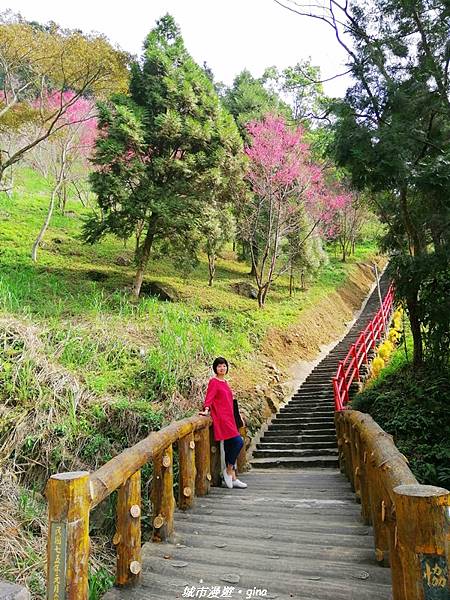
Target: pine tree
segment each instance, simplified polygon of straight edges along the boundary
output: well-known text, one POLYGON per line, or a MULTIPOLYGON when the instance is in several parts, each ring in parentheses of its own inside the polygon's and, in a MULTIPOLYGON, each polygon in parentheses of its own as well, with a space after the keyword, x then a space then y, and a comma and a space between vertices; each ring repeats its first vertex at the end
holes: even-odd
POLYGON ((153 244, 158 239, 178 238, 180 232, 195 231, 202 216, 202 209, 217 188, 222 188, 224 178, 239 177, 238 165, 242 155, 242 143, 233 119, 222 106, 211 82, 203 70, 190 56, 185 47, 179 30, 171 16, 166 14, 157 24, 145 41, 143 59, 133 65, 129 97, 117 96, 110 102, 101 105, 99 122, 100 134, 94 159, 97 169, 91 178, 101 211, 101 218, 92 218, 86 223, 84 234, 87 242, 93 242, 109 232, 123 238, 129 238, 137 229, 140 233, 137 249, 137 270, 132 293, 138 297, 153 244))

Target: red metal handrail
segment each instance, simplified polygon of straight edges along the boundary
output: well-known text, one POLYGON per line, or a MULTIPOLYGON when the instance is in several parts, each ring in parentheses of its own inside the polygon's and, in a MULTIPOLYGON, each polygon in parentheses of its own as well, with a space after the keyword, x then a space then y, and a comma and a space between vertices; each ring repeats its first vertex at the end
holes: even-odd
POLYGON ((368 364, 368 354, 370 350, 374 349, 378 341, 382 339, 385 328, 388 322, 393 308, 394 290, 393 284, 391 284, 382 302, 382 304, 375 316, 360 334, 354 344, 352 344, 348 353, 344 360, 340 360, 336 375, 333 379, 333 385, 335 405, 335 410, 338 411, 345 409, 349 399, 349 392, 351 384, 355 379, 360 380, 360 369, 363 363, 368 364))

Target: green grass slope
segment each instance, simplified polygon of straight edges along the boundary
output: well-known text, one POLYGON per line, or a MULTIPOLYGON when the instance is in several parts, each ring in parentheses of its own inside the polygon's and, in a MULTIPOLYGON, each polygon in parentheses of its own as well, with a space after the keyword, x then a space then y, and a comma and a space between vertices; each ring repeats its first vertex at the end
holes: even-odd
POLYGON ((114 264, 118 256, 132 259, 132 248, 111 237, 94 247, 83 245, 79 238, 83 213, 79 204, 69 202, 67 210, 71 216, 63 216, 56 211, 35 266, 30 259, 31 244, 45 216, 48 193, 44 181, 29 169, 19 173, 15 195, 11 201, 2 195, 0 213, 0 310, 4 313, 38 324, 44 333, 43 350, 61 365, 82 378, 83 382, 92 393, 109 394, 147 401, 158 401, 171 396, 177 391, 185 395, 199 375, 204 374, 212 355, 223 354, 239 365, 259 343, 269 327, 285 327, 297 320, 301 311, 312 305, 344 282, 356 263, 374 252, 373 246, 362 247, 347 265, 332 257, 307 292, 299 292, 290 300, 287 279, 276 283, 264 311, 258 310, 255 301, 241 297, 231 290, 230 284, 247 279, 248 266, 233 259, 232 252, 218 260, 217 277, 212 289, 207 286, 207 264, 205 259, 187 278, 167 260, 151 261, 146 278, 173 285, 184 301, 171 304, 147 297, 134 304, 129 301, 128 289, 134 275, 133 266, 121 267, 114 264))
MULTIPOLYGON (((148 296, 130 303, 129 288, 133 279, 132 242, 127 246, 111 236, 95 246, 84 245, 79 238, 83 217, 90 210, 69 199, 64 217, 56 210, 35 265, 30 258, 31 246, 46 215, 49 192, 45 181, 31 170, 19 169, 13 199, 0 194, 0 462, 3 472, 11 473, 8 486, 2 485, 0 496, 0 563, 5 577, 27 582, 36 598, 43 597, 43 558, 45 523, 42 493, 46 479, 53 472, 83 468, 92 470, 162 425, 196 411, 204 390, 213 356, 226 355, 235 372, 247 372, 258 378, 259 365, 254 363, 254 357, 269 330, 287 328, 301 320, 302 313, 327 297, 357 271, 356 263, 369 259, 376 251, 371 244, 357 249, 357 253, 345 265, 332 255, 309 289, 289 299, 287 279, 277 282, 262 312, 254 301, 237 295, 230 287, 233 283, 248 280, 248 267, 228 251, 218 260, 216 281, 211 289, 207 284, 208 272, 206 258, 187 277, 166 258, 150 261, 146 278, 174 286, 182 300, 171 304, 148 296), (117 266, 118 257, 130 260, 129 266, 117 266), (23 487, 17 488, 16 476, 23 487)), ((113 525, 113 510, 107 502, 99 516, 93 516, 92 528, 104 531, 113 525)), ((94 586, 102 575, 91 578, 94 586)), ((142 475, 148 480, 150 470, 142 475)))

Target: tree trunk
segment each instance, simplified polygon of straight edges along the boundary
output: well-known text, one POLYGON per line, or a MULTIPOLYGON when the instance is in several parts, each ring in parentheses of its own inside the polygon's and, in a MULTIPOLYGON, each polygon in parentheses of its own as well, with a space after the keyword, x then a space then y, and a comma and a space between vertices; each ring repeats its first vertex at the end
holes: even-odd
POLYGON ((132 295, 137 299, 139 296, 144 276, 145 271, 149 258, 156 230, 157 217, 153 214, 150 218, 145 239, 137 260, 137 264, 138 266, 133 286, 132 295))
POLYGON ((211 288, 212 287, 215 274, 215 254, 213 253, 208 253, 208 258, 209 278, 208 284, 211 288))
POLYGON ((419 317, 418 304, 417 291, 413 291, 407 298, 407 305, 413 341, 413 365, 415 369, 421 368, 423 365, 423 343, 419 317))
POLYGON ((64 181, 62 186, 61 193, 61 210, 62 214, 64 214, 66 209, 67 199, 67 185, 65 181, 64 181))
POLYGON ((293 265, 291 261, 290 270, 289 291, 289 294, 291 298, 293 294, 294 284, 294 278, 293 265))
POLYGON ((51 196, 46 218, 36 239, 32 247, 32 251, 31 256, 33 261, 36 262, 37 260, 37 251, 40 244, 42 240, 49 225, 52 215, 54 207, 55 199, 57 193, 58 185, 53 189, 51 196))
MULTIPOLYGON (((6 193, 6 194, 11 201, 12 198, 14 185, 13 172, 13 168, 11 167, 5 176, 4 174, 3 181, 0 178, 0 192, 2 192, 6 193)), ((1 173, 0 176, 1 178, 1 173)))
POLYGON ((56 184, 52 192, 46 219, 32 247, 32 259, 35 263, 37 259, 37 252, 38 248, 49 225, 52 215, 56 198, 65 182, 66 159, 70 146, 71 140, 69 140, 62 149, 58 175, 57 177, 56 184))
POLYGON ((137 231, 136 230, 135 239, 135 250, 134 252, 135 260, 138 261, 139 252, 140 244, 140 237, 141 233, 137 231))
POLYGON ((341 242, 341 244, 342 256, 341 261, 345 263, 347 258, 347 243, 344 241, 345 242, 341 242))
POLYGON ((270 284, 268 281, 267 283, 260 287, 258 285, 258 296, 257 294, 258 305, 260 309, 264 308, 265 302, 265 301, 270 284))
POLYGON ((258 290, 257 299, 259 308, 262 309, 264 305, 263 292, 263 288, 258 288, 258 290))
POLYGON ((249 275, 254 277, 256 276, 256 272, 258 260, 258 250, 257 246, 254 244, 252 245, 251 258, 252 263, 251 266, 251 270, 249 274, 249 275))

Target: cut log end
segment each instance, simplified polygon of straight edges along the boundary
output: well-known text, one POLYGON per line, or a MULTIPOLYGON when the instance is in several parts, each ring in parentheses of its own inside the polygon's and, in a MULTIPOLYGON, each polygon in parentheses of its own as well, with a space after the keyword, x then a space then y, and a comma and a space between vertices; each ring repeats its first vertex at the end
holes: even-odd
POLYGON ((139 574, 141 570, 141 564, 137 561, 132 561, 130 564, 130 572, 135 575, 139 574))
POLYGON ((438 487, 429 485, 419 485, 410 484, 408 485, 401 485, 394 488, 394 492, 400 495, 414 497, 432 497, 447 496, 449 495, 449 491, 443 488, 438 487))

